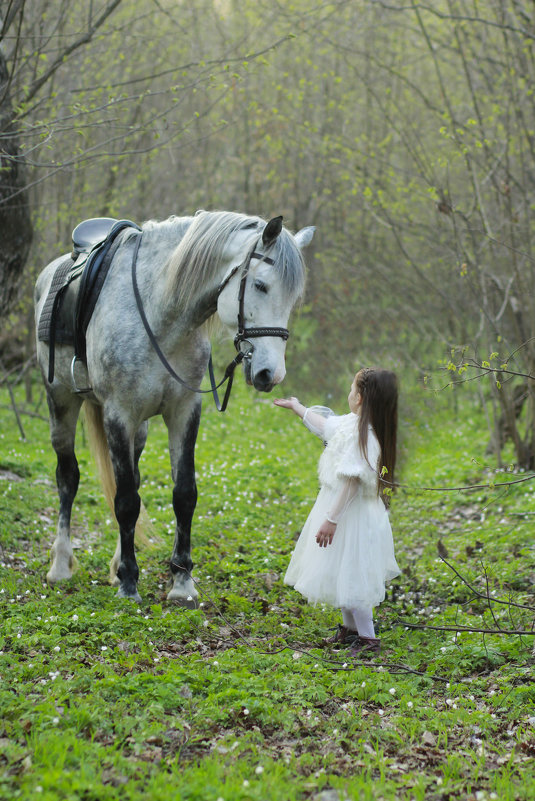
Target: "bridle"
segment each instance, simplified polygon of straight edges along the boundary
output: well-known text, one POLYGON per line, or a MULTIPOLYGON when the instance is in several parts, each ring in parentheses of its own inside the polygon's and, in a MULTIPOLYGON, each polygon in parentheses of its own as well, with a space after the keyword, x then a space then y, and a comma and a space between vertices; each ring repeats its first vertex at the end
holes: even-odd
POLYGON ((241 264, 234 267, 217 288, 217 299, 233 277, 241 270, 241 274, 238 297, 238 329, 234 339, 234 344, 238 354, 227 366, 222 380, 217 384, 214 375, 212 357, 211 352, 208 367, 211 388, 207 390, 192 387, 179 376, 170 364, 163 353, 150 326, 144 310, 142 301, 137 282, 136 268, 138 252, 141 244, 142 234, 140 233, 136 238, 131 268, 133 289, 139 313, 146 332, 153 347, 162 364, 173 379, 192 392, 200 394, 212 393, 217 411, 225 412, 230 397, 235 369, 242 361, 251 359, 254 347, 250 340, 255 338, 267 336, 272 337, 280 337, 286 341, 290 335, 288 329, 280 327, 246 327, 244 303, 247 280, 252 258, 258 259, 270 265, 274 265, 275 261, 269 257, 256 252, 256 248, 261 240, 260 236, 241 264), (227 380, 228 382, 222 403, 217 391, 227 380), (241 349, 244 343, 249 345, 248 350, 241 349))

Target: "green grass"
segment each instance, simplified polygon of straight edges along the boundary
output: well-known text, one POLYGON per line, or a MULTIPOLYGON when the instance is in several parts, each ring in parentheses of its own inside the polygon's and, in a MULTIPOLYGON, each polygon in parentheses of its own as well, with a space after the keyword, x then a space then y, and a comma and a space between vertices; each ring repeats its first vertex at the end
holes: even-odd
MULTIPOLYGON (((79 567, 71 582, 59 588, 47 588, 45 578, 56 520, 55 463, 44 419, 22 415, 27 441, 22 441, 5 391, 0 396, 0 606, 3 624, 0 636, 0 798, 87 801, 106 799, 315 799, 328 789, 340 799, 527 799, 535 797, 535 690, 531 636, 459 631, 463 628, 529 630, 533 624, 535 573, 532 524, 535 507, 532 482, 468 491, 432 492, 421 488, 496 483, 522 477, 509 471, 496 474, 485 452, 487 434, 477 403, 466 393, 454 415, 447 397, 412 390, 401 415, 401 479, 406 488, 396 493, 391 513, 398 560, 403 570, 377 612, 384 652, 375 661, 350 662, 347 653, 319 648, 320 640, 338 620, 336 610, 309 606, 281 581, 296 537, 316 494, 320 444, 291 416, 238 384, 228 412, 220 416, 206 402, 197 449, 199 498, 193 536, 193 557, 202 607, 191 612, 166 602, 167 563, 174 534, 166 437, 161 421, 153 420, 141 465, 142 495, 159 541, 139 552, 141 605, 118 599, 107 583, 108 564, 115 546, 115 528, 96 481, 81 429, 77 446, 82 478, 73 519, 73 536, 79 567)), ((44 414, 44 403, 30 408, 17 393, 21 409, 44 414)))

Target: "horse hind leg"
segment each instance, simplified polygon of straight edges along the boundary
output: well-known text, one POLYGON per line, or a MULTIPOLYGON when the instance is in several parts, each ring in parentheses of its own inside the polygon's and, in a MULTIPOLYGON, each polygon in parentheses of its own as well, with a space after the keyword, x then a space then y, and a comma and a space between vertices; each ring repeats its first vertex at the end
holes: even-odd
POLYGON ((76 426, 81 404, 80 400, 69 393, 61 401, 50 392, 47 396, 50 414, 51 441, 57 457, 56 479, 59 497, 59 514, 56 537, 51 550, 52 561, 47 576, 48 583, 52 585, 71 578, 75 563, 70 535, 70 527, 72 507, 78 487, 80 475, 74 449, 76 426))
POLYGON ((137 490, 134 463, 134 436, 130 435, 127 424, 112 415, 105 415, 104 425, 115 477, 116 489, 114 504, 115 516, 119 525, 120 545, 120 557, 116 575, 120 582, 117 596, 131 599, 140 602, 141 598, 137 589, 139 574, 135 553, 134 540, 135 529, 141 506, 141 501, 137 490))
MULTIPOLYGON (((138 430, 134 442, 134 476, 136 489, 139 491, 140 483, 139 461, 147 440, 148 428, 148 421, 145 421, 138 430)), ((120 587, 120 580, 117 574, 119 569, 121 558, 121 537, 119 533, 117 540, 116 548, 110 564, 110 585, 120 587)))

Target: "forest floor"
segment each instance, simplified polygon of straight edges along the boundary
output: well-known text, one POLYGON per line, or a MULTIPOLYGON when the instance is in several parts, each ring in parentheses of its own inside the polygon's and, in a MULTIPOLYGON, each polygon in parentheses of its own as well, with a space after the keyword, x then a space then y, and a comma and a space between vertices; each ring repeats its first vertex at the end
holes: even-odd
POLYGON ((197 448, 199 499, 193 532, 193 559, 201 606, 191 612, 166 601, 167 566, 174 535, 166 432, 160 420, 152 421, 141 465, 143 500, 154 526, 153 544, 139 550, 141 604, 118 599, 106 576, 116 537, 115 523, 102 497, 81 426, 77 449, 82 477, 73 517, 73 541, 79 567, 67 585, 48 587, 45 580, 56 519, 55 458, 49 443, 46 404, 36 382, 32 404, 14 387, 24 440, 4 385, 0 398, 0 799, 92 801, 114 799, 233 801, 263 800, 426 799, 436 800, 535 799, 535 679, 533 659, 535 605, 534 482, 511 467, 497 472, 485 450, 488 436, 477 400, 459 393, 454 413, 452 397, 414 390, 402 406, 400 482, 391 510, 397 558, 403 574, 389 586, 387 598, 376 612, 383 648, 379 658, 353 660, 347 651, 321 648, 321 641, 339 621, 335 610, 310 606, 282 580, 293 546, 317 491, 316 465, 322 446, 290 414, 274 407, 269 399, 238 386, 227 413, 219 416, 206 401, 197 448))

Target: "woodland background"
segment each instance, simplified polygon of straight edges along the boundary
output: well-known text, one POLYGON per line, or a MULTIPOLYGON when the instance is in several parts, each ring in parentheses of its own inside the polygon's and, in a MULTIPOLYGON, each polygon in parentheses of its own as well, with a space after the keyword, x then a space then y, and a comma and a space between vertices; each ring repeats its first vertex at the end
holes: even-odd
POLYGON ((535 456, 535 394, 529 376, 535 375, 533 209, 535 200, 534 5, 528 0, 397 0, 283 0, 197 0, 193 3, 169 0, 4 0, 1 13, 0 94, 0 279, 3 319, 0 346, 4 376, 31 360, 33 354, 31 293, 36 274, 53 258, 69 249, 71 230, 82 218, 103 215, 141 220, 193 213, 198 208, 232 209, 268 217, 283 213, 288 228, 317 225, 316 237, 307 254, 309 273, 306 300, 294 320, 288 353, 290 389, 303 387, 324 398, 344 390, 354 368, 371 362, 389 365, 438 387, 469 379, 485 410, 498 463, 505 435, 512 435, 517 464, 532 468, 535 456))
MULTIPOLYGON (((2 0, 0 7, 0 638, 0 799, 126 800, 239 801, 291 800, 524 801, 535 798, 534 562, 532 469, 535 461, 535 373, 533 207, 535 200, 535 4, 529 0, 253 0, 2 0), (141 465, 143 499, 160 540, 140 553, 142 605, 118 600, 107 583, 107 564, 115 546, 116 527, 93 477, 83 427, 76 446, 83 476, 73 518, 73 543, 80 563, 71 583, 56 589, 44 582, 56 520, 55 456, 49 444, 43 389, 34 366, 32 290, 36 275, 52 258, 69 250, 71 231, 82 218, 102 215, 142 220, 191 213, 198 208, 233 209, 267 217, 283 214, 289 229, 318 226, 307 255, 307 296, 290 323, 287 378, 281 390, 342 410, 351 373, 359 365, 377 363, 397 369, 402 381, 400 480, 390 511, 401 572, 378 611, 382 659, 364 663, 318 646, 338 614, 308 605, 281 580, 315 490, 320 442, 237 380, 228 414, 220 416, 207 402, 195 454, 200 490, 194 530, 195 576, 203 601, 199 610, 183 610, 166 602, 165 586, 173 528, 166 431, 155 419, 141 465)), ((215 356, 225 365, 232 343, 215 343, 215 356)))

